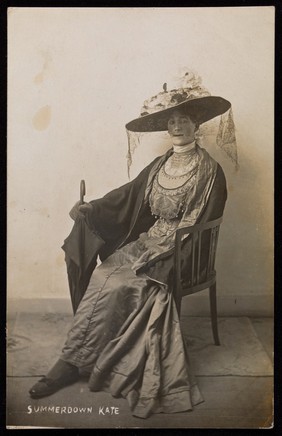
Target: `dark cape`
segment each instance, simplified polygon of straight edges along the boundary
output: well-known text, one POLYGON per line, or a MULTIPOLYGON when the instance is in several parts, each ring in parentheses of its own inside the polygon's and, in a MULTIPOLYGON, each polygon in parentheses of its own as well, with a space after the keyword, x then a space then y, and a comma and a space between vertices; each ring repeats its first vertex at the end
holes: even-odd
MULTIPOLYGON (((91 276, 97 264, 98 255, 102 262, 119 248, 137 239, 141 233, 147 232, 157 219, 151 213, 149 203, 145 194, 149 176, 152 168, 157 164, 161 165, 171 154, 171 149, 165 155, 157 158, 152 162, 132 181, 108 193, 104 197, 90 202, 93 210, 84 217, 78 216, 69 235, 65 240, 62 248, 65 252, 65 256, 73 311, 75 312, 87 288, 91 276)), ((227 197, 226 180, 221 166, 217 163, 217 170, 214 183, 206 205, 198 218, 197 223, 201 223, 216 219, 222 216, 227 197)), ((170 285, 173 279, 173 249, 157 256, 151 260, 140 270, 153 280, 170 285)), ((189 237, 183 243, 184 260, 182 266, 185 280, 190 281, 189 272, 187 266, 191 249, 191 241, 189 237)), ((201 265, 204 271, 205 265, 201 265)))

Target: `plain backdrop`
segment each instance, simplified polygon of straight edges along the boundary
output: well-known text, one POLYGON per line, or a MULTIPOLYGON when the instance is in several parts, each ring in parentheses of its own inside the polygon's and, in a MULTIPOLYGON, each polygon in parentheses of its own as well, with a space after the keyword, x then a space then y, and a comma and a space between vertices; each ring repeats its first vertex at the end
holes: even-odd
MULTIPOLYGON (((272 299, 273 271, 273 217, 274 99, 274 7, 189 8, 9 8, 8 24, 8 298, 68 298, 69 294, 63 253, 61 246, 71 229, 73 223, 67 213, 79 197, 79 185, 81 178, 86 181, 86 201, 97 198, 128 181, 126 156, 127 148, 126 123, 139 115, 144 100, 161 91, 164 81, 170 86, 170 81, 183 66, 197 70, 203 79, 203 83, 213 95, 219 95, 231 101, 236 129, 240 169, 236 172, 231 162, 215 145, 215 137, 209 136, 203 144, 220 163, 226 174, 229 194, 220 235, 217 260, 218 286, 220 294, 232 297, 248 296, 257 302, 261 296, 272 299)), ((165 133, 153 133, 140 136, 140 143, 133 156, 131 179, 156 156, 165 152, 170 146, 165 133)))

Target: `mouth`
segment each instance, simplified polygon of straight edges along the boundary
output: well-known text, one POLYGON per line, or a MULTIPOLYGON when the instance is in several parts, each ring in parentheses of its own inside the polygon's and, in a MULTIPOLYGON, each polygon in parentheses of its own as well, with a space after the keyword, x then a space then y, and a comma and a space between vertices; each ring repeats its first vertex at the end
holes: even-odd
POLYGON ((175 134, 172 136, 177 137, 182 137, 184 135, 182 134, 175 134))

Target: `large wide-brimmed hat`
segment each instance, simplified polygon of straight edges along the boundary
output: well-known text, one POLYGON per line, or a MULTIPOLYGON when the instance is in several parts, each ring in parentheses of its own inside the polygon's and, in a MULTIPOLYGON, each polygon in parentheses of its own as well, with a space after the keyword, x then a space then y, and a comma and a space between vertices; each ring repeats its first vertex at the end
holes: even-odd
POLYGON ((141 110, 140 116, 126 124, 126 130, 136 132, 144 132, 163 131, 168 129, 168 120, 174 110, 184 110, 186 114, 190 116, 192 120, 199 125, 213 118, 226 112, 231 107, 231 103, 227 100, 218 96, 212 96, 201 84, 201 78, 195 73, 187 70, 179 80, 180 87, 167 91, 167 84, 163 84, 163 91, 157 94, 145 101, 141 110))
MULTIPOLYGON (((239 169, 238 160, 235 130, 231 105, 230 101, 218 96, 212 96, 208 90, 202 86, 201 77, 195 72, 187 68, 183 68, 181 73, 174 80, 175 84, 169 92, 167 89, 167 84, 163 84, 163 90, 144 102, 139 117, 126 124, 126 128, 128 139, 128 151, 127 158, 128 174, 130 178, 130 168, 134 151, 140 142, 141 136, 146 132, 168 131, 168 121, 173 111, 180 110, 190 117, 196 124, 200 125, 220 115, 218 130, 216 138, 216 144, 222 149, 235 165, 235 169, 239 169)), ((207 131, 213 126, 206 125, 207 131)), ((198 134, 204 129, 200 127, 198 134)))

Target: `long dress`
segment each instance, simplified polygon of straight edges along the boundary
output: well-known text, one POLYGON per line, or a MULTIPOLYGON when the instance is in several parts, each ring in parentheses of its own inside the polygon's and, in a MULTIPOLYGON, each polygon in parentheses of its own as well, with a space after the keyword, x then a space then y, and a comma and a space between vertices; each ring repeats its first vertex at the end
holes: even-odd
POLYGON ((158 246, 173 244, 174 233, 181 219, 189 186, 197 168, 197 160, 189 173, 182 185, 173 189, 166 189, 160 184, 161 170, 154 178, 149 201, 151 212, 157 216, 155 223, 147 232, 141 234, 138 239, 117 250, 95 269, 83 298, 79 305, 61 355, 62 359, 90 373, 89 386, 91 391, 106 391, 117 397, 121 396, 127 399, 133 415, 144 419, 153 413, 171 413, 187 411, 203 401, 190 367, 186 345, 181 333, 179 317, 171 290, 167 284, 152 279, 144 272, 138 273, 139 269, 152 255, 157 254, 158 246))

